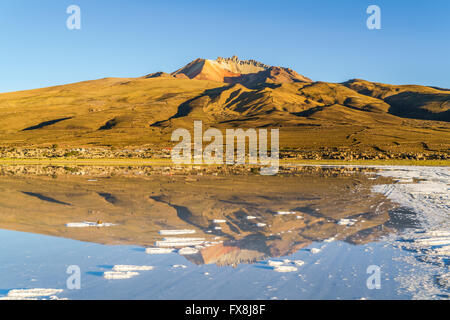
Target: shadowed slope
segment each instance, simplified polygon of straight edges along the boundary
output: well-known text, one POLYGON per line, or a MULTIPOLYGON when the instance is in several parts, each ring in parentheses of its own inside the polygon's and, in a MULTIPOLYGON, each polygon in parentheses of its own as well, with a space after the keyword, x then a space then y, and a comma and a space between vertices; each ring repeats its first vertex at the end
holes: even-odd
POLYGON ((357 79, 353 79, 342 84, 362 94, 384 100, 388 104, 390 105, 389 112, 397 116, 402 117, 418 119, 446 121, 450 121, 450 91, 445 89, 441 89, 423 86, 411 85, 391 85, 378 83, 374 83, 357 79))

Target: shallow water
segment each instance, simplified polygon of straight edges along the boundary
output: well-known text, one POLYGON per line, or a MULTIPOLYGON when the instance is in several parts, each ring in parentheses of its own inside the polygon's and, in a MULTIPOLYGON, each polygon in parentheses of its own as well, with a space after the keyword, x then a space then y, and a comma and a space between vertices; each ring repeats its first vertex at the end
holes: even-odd
POLYGON ((0 298, 18 298, 17 289, 59 289, 63 291, 34 293, 20 292, 25 298, 92 299, 409 299, 413 298, 440 299, 449 297, 449 288, 445 280, 449 273, 447 235, 449 219, 448 168, 382 168, 304 167, 288 168, 276 177, 225 174, 198 168, 171 171, 166 168, 44 167, 0 167, 0 298), (66 282, 71 275, 66 272, 69 266, 79 266, 81 289, 69 289, 66 282), (380 288, 371 288, 371 278, 370 265, 379 268, 380 288), (152 266, 151 270, 134 270, 137 266, 152 266))

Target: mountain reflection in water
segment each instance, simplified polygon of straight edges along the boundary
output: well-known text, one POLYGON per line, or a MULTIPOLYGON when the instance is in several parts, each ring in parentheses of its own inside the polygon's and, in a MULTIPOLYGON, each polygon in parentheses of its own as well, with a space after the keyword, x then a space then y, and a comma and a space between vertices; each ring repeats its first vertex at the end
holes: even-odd
POLYGON ((285 256, 306 247, 313 242, 340 240, 356 245, 372 242, 413 222, 396 218, 396 206, 381 194, 370 192, 373 185, 391 183, 390 178, 377 176, 375 169, 301 166, 284 168, 278 176, 262 176, 255 174, 235 175, 218 171, 212 173, 207 168, 169 169, 162 167, 78 167, 9 166, 0 168, 0 228, 61 237, 109 245, 130 244, 146 247, 154 247, 172 241, 180 241, 189 238, 201 239, 199 244, 191 245, 197 253, 184 255, 188 259, 197 264, 235 265, 242 263, 251 263, 273 257, 285 256), (108 227, 69 228, 65 225, 85 221, 115 224, 108 227), (162 235, 160 230, 195 230, 193 234, 174 236, 162 235))

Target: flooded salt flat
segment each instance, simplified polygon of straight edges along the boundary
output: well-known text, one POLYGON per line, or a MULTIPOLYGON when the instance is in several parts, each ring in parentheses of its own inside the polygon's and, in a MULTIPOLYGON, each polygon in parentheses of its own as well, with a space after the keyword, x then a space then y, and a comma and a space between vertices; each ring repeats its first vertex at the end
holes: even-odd
POLYGON ((277 177, 264 177, 257 175, 208 172, 203 168, 172 170, 166 168, 46 167, 0 167, 0 299, 322 299, 444 299, 449 297, 449 196, 450 173, 447 168, 397 167, 390 168, 344 167, 288 167, 277 177), (72 276, 66 272, 70 265, 80 269, 80 289, 67 287, 67 280, 72 276))

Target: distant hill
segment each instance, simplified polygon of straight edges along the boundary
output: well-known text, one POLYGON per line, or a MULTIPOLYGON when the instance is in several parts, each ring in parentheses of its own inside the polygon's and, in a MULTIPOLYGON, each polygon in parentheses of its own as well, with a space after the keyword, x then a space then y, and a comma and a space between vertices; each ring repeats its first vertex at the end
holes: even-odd
POLYGON ((331 83, 314 81, 288 68, 269 66, 253 60, 240 60, 236 57, 211 60, 198 58, 177 71, 170 73, 160 72, 137 78, 108 78, 40 89, 0 94, 0 146, 48 146, 54 144, 61 146, 111 146, 118 147, 151 145, 170 146, 170 136, 173 130, 182 127, 192 129, 194 120, 204 120, 205 127, 280 128, 280 143, 282 148, 298 148, 302 150, 337 149, 413 152, 431 151, 448 153, 450 137, 450 90, 414 85, 403 86, 383 84, 356 79, 341 83, 331 83))
POLYGON ((402 117, 421 119, 444 121, 450 122, 450 90, 437 88, 414 85, 390 85, 370 82, 362 80, 354 79, 344 83, 344 85, 362 94, 383 100, 390 106, 389 113, 402 117))

